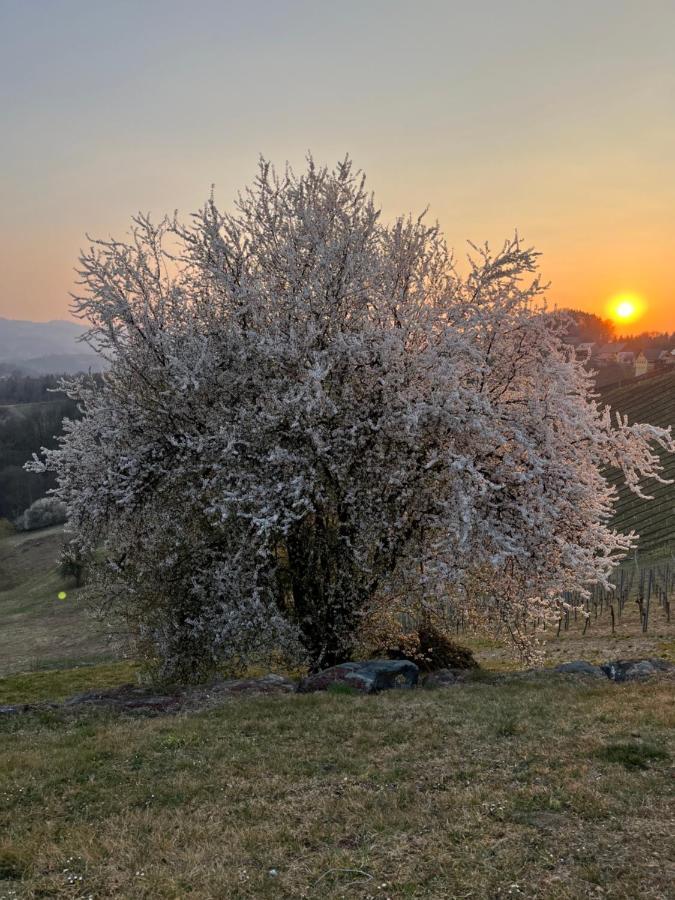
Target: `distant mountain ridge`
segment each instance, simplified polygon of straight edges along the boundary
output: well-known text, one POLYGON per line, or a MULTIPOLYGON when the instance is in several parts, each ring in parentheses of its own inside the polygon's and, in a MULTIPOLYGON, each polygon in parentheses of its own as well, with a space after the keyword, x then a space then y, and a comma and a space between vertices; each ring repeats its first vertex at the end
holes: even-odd
POLYGON ((29 374, 70 374, 87 370, 100 371, 104 368, 103 362, 87 344, 78 340, 87 329, 77 323, 64 320, 54 320, 46 322, 35 322, 27 320, 13 320, 0 317, 0 370, 8 371, 13 369, 29 374))

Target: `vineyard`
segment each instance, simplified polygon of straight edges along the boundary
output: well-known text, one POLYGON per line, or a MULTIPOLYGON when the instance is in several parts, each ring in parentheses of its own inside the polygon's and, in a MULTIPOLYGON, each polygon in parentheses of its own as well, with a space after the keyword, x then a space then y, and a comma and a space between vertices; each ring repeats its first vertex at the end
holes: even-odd
MULTIPOLYGON (((675 483, 666 485, 657 483, 644 485, 646 491, 654 500, 644 500, 636 496, 619 484, 620 476, 618 472, 611 472, 608 479, 618 486, 619 495, 614 523, 615 527, 623 532, 634 530, 641 534, 637 554, 639 559, 667 557, 675 550, 675 483)), ((675 372, 636 380, 633 384, 601 391, 601 401, 627 416, 630 422, 638 421, 675 428, 675 372)), ((665 478, 675 480, 675 456, 660 450, 659 455, 663 461, 665 478)))
MULTIPOLYGON (((610 590, 595 584, 586 600, 573 593, 564 595, 569 607, 561 609, 560 619, 552 627, 539 621, 522 624, 534 632, 543 645, 548 665, 574 658, 583 658, 601 662, 620 656, 659 656, 675 659, 672 607, 675 596, 675 456, 659 451, 664 467, 664 479, 673 480, 672 484, 644 484, 645 491, 654 500, 643 500, 622 487, 619 472, 609 472, 609 480, 618 487, 618 503, 613 525, 623 532, 636 531, 640 536, 637 548, 614 572, 610 590)), ((629 384, 601 391, 600 401, 634 420, 675 428, 675 372, 635 380, 629 384)), ((493 643, 480 638, 460 613, 454 624, 458 638, 472 647, 483 664, 495 668, 511 668, 517 663, 499 639, 493 643)))

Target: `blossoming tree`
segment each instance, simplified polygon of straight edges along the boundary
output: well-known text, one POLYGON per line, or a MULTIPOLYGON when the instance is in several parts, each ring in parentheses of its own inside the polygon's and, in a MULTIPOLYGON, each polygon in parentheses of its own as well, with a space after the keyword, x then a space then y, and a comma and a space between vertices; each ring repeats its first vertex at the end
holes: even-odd
POLYGON ((524 612, 557 610, 563 593, 603 582, 635 539, 610 528, 614 494, 602 475, 606 466, 622 468, 628 485, 639 494, 643 478, 660 478, 655 445, 675 449, 669 433, 652 425, 630 424, 597 405, 588 375, 561 340, 563 326, 543 308, 534 252, 513 238, 496 254, 474 247, 467 277, 460 277, 438 229, 412 217, 383 225, 372 197, 348 160, 329 171, 309 160, 306 172, 278 175, 263 161, 254 185, 240 197, 233 212, 221 212, 211 199, 189 223, 136 217, 129 242, 97 241, 81 258, 81 294, 74 299, 74 311, 89 322, 88 338, 110 362, 102 383, 73 380, 67 390, 81 402, 83 418, 68 423, 60 446, 29 465, 55 470, 77 551, 92 558, 91 590, 103 598, 168 677, 199 677, 221 660, 289 643, 301 646, 315 669, 349 657, 362 614, 376 598, 385 603, 404 594, 430 604, 462 603, 488 620, 499 621, 520 641, 524 612))

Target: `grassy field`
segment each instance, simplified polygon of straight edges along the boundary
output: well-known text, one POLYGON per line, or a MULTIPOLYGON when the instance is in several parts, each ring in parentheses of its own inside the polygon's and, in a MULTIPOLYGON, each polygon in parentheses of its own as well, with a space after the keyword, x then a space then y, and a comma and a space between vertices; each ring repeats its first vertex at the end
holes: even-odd
POLYGON ((104 629, 89 616, 80 599, 79 591, 70 587, 58 573, 57 562, 63 539, 63 528, 55 527, 40 531, 9 535, 0 538, 0 675, 40 668, 54 668, 108 659, 111 655, 104 629), (67 600, 58 600, 58 593, 66 590, 67 600))
POLYGON ((372 697, 323 694, 231 699, 218 708, 190 715, 133 718, 93 712, 70 718, 55 712, 11 718, 0 724, 0 898, 361 898, 599 898, 668 898, 673 889, 673 682, 622 685, 543 678, 494 685, 477 683, 453 689, 390 693, 372 697))
MULTIPOLYGON (((147 717, 86 708, 49 710, 0 717, 0 900, 31 898, 214 898, 312 898, 334 900, 491 898, 661 900, 673 896, 675 880, 673 777, 675 770, 673 680, 620 685, 544 675, 513 676, 498 684, 480 680, 448 689, 395 692, 372 697, 333 694, 231 697, 215 708, 147 717)), ((104 631, 88 614, 79 592, 63 582, 55 566, 64 534, 58 528, 0 539, 0 705, 61 699, 91 688, 103 688, 137 680, 138 666, 113 656, 104 631)), ((659 656, 675 660, 675 620, 668 623, 665 608, 654 601, 647 633, 642 633, 636 603, 629 601, 613 631, 607 607, 593 611, 588 627, 582 617, 540 634, 547 666, 578 657, 598 662, 617 658, 659 656)), ((502 671, 523 667, 506 644, 466 632, 457 639, 472 647, 484 668, 502 671)))

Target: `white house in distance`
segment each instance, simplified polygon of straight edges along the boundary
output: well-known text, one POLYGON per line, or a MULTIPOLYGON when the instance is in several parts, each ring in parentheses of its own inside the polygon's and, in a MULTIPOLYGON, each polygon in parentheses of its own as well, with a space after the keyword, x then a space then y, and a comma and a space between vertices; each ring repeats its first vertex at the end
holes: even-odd
POLYGON ((640 351, 635 358, 635 376, 638 377, 646 374, 655 369, 661 355, 662 351, 655 349, 648 348, 640 351))

